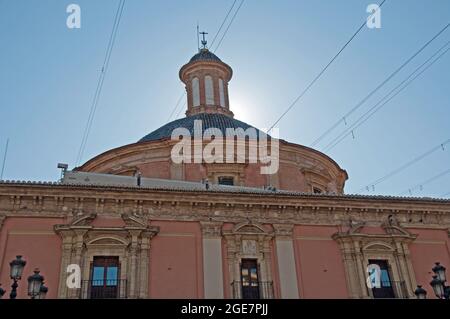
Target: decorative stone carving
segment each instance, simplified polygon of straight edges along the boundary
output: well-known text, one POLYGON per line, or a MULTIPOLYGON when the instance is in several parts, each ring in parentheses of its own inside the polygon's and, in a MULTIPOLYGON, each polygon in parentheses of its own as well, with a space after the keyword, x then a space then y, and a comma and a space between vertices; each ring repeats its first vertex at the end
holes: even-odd
POLYGON ((242 253, 246 255, 256 255, 257 253, 257 242, 254 240, 242 240, 242 253))
POLYGON ((259 224, 248 222, 243 222, 238 224, 231 230, 224 230, 222 231, 226 241, 227 254, 230 283, 227 287, 231 287, 232 283, 240 281, 240 266, 242 259, 248 258, 257 259, 259 267, 259 275, 260 281, 267 282, 272 282, 272 256, 271 245, 274 235, 273 231, 269 231, 259 224))
POLYGON ((293 233, 294 224, 273 224, 274 230, 275 230, 275 234, 277 238, 281 238, 292 239, 293 233))
MULTIPOLYGON (((352 298, 369 298, 373 292, 366 285, 366 281, 368 274, 366 269, 370 259, 382 259, 387 261, 391 271, 392 280, 396 282, 405 284, 403 291, 398 289, 394 292, 401 298, 414 298, 413 293, 416 286, 415 276, 409 255, 408 245, 415 240, 416 236, 411 234, 404 229, 395 221, 389 216, 388 220, 380 226, 385 230, 385 234, 366 234, 362 233, 362 223, 357 223, 353 230, 351 227, 348 231, 335 233, 332 238, 337 241, 340 246, 344 264, 349 292, 352 298)), ((403 284, 399 285, 403 288, 403 284)))
POLYGON ((143 216, 144 215, 139 215, 138 213, 134 213, 132 214, 121 214, 121 216, 127 226, 146 227, 148 224, 148 219, 143 216))
POLYGON ((202 221, 201 223, 200 221, 202 232, 202 234, 204 238, 221 238, 222 234, 222 227, 223 223, 222 222, 202 221))
POLYGON ((55 232, 61 236, 63 244, 63 249, 60 275, 59 298, 82 298, 80 289, 76 289, 68 290, 65 284, 66 280, 66 269, 69 264, 78 264, 82 270, 82 280, 89 279, 90 273, 90 266, 94 256, 118 256, 121 264, 121 274, 127 281, 127 296, 130 298, 146 298, 148 295, 148 270, 150 241, 159 231, 159 227, 154 226, 150 226, 137 216, 122 214, 122 217, 126 224, 124 227, 94 227, 89 225, 95 218, 96 214, 86 214, 68 224, 58 225, 54 227, 55 232))
POLYGON ((86 226, 90 225, 97 215, 96 213, 92 213, 88 214, 82 214, 77 216, 71 221, 70 225, 75 226, 86 226))

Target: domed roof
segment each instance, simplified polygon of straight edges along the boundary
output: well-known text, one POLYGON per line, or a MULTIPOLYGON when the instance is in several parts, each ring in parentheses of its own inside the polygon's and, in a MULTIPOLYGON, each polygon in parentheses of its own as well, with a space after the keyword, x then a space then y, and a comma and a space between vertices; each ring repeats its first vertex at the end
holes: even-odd
MULTIPOLYGON (((202 135, 208 128, 217 128, 222 132, 223 136, 227 136, 227 128, 236 129, 241 128, 245 131, 249 128, 254 128, 258 138, 263 132, 244 122, 235 119, 226 115, 218 113, 200 113, 180 119, 168 123, 142 138, 139 142, 153 141, 168 138, 170 139, 173 131, 178 128, 186 128, 190 133, 193 138, 194 134, 194 121, 201 120, 202 128, 202 135)), ((238 134, 238 137, 243 137, 243 134, 238 134)))
POLYGON ((193 56, 190 60, 190 62, 201 61, 215 61, 222 62, 215 54, 208 50, 209 49, 203 48, 205 49, 201 49, 200 52, 193 56))

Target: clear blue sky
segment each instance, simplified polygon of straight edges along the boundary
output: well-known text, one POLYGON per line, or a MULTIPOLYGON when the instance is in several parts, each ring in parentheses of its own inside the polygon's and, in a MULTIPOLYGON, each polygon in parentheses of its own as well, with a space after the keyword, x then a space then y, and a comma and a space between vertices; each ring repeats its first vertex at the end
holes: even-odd
MULTIPOLYGON (((7 137, 11 140, 3 179, 57 181, 59 174, 55 164, 63 161, 74 167, 119 0, 45 0, 37 1, 15 0, 0 0, 0 153, 2 157, 7 137), (78 31, 66 28, 66 7, 71 3, 80 4, 82 11, 82 26, 78 31)), ((280 0, 246 0, 216 55, 233 67, 234 77, 230 84, 231 107, 237 118, 261 128, 268 128, 348 39, 367 16, 366 6, 376 0, 280 0)), ((165 123, 184 88, 178 78, 178 70, 196 51, 196 22, 212 35, 216 32, 233 1, 165 1, 127 0, 99 105, 82 162, 106 150, 134 142, 165 123)), ((382 28, 363 30, 315 85, 279 124, 281 138, 307 146, 357 103, 445 25, 450 21, 450 0, 387 0, 382 9, 382 28)), ((328 153, 349 175, 345 192, 352 193, 431 148, 450 138, 450 51, 413 83, 355 131, 355 139, 348 138, 328 153)), ((437 152, 376 187, 374 194, 398 194, 419 183, 450 168, 450 143, 445 150, 437 152)), ((450 38, 448 29, 387 85, 347 121, 351 122, 368 109, 450 38)), ((414 192, 418 196, 441 196, 450 191, 450 173, 414 192)), ((344 128, 343 124, 327 138, 332 138, 344 128)))

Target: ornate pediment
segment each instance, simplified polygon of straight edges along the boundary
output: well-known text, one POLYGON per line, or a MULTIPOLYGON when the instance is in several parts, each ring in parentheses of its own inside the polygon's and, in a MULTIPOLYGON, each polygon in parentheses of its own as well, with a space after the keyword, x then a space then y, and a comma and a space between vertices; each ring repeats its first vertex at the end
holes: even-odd
POLYGON ((90 213, 88 214, 84 214, 76 216, 70 223, 71 226, 87 226, 91 225, 92 221, 96 218, 97 214, 95 213, 90 213))
POLYGON ((385 242, 370 242, 361 249, 364 251, 390 251, 390 252, 395 250, 392 246, 385 242))
POLYGON ((136 227, 147 227, 148 221, 145 217, 134 213, 132 214, 122 214, 121 217, 127 226, 136 227))
POLYGON ((397 235, 408 236, 408 237, 413 236, 407 230, 403 228, 395 217, 394 215, 389 215, 386 221, 381 225, 384 230, 387 234, 397 235))
POLYGON ((250 222, 246 222, 238 224, 233 228, 232 232, 236 234, 268 234, 267 230, 265 230, 263 226, 259 224, 255 224, 250 222))
POLYGON ((92 239, 87 242, 87 245, 128 245, 128 243, 125 239, 121 238, 114 237, 110 236, 103 236, 101 237, 96 237, 92 239))

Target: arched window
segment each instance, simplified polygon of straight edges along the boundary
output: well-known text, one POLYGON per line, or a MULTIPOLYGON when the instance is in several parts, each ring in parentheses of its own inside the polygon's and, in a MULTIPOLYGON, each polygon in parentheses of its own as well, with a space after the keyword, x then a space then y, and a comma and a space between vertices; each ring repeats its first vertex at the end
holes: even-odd
POLYGON ((195 107, 200 105, 200 96, 199 79, 196 77, 192 79, 192 92, 193 106, 195 107))
POLYGON ((214 96, 213 81, 211 76, 207 75, 206 77, 205 75, 205 95, 206 105, 214 105, 214 96))
POLYGON ((219 79, 219 94, 220 102, 220 106, 225 107, 225 102, 224 87, 224 83, 222 79, 219 79))

